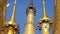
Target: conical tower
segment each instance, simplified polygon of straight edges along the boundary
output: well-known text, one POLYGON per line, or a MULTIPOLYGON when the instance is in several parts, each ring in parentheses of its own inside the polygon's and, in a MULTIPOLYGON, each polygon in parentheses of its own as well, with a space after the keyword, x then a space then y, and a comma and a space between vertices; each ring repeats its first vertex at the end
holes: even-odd
POLYGON ((53 29, 53 34, 60 34, 60 0, 54 0, 55 3, 54 8, 54 18, 53 29))
POLYGON ((25 26, 24 34, 35 34, 34 27, 34 17, 36 10, 34 6, 33 5, 33 0, 30 0, 30 4, 28 8, 26 9, 27 17, 26 23, 25 26))
POLYGON ((48 17, 46 13, 46 9, 45 2, 46 1, 42 0, 42 2, 43 14, 42 18, 39 19, 39 23, 38 24, 39 30, 42 29, 42 34, 50 34, 50 29, 51 19, 49 18, 48 17))
POLYGON ((6 18, 6 8, 7 0, 0 0, 0 34, 6 33, 5 32, 3 26, 4 23, 6 19, 5 16, 6 18))
POLYGON ((12 15, 9 21, 7 21, 4 25, 6 33, 7 34, 18 34, 19 30, 18 32, 19 28, 18 25, 15 20, 15 16, 16 6, 16 0, 15 1, 14 3, 12 15))

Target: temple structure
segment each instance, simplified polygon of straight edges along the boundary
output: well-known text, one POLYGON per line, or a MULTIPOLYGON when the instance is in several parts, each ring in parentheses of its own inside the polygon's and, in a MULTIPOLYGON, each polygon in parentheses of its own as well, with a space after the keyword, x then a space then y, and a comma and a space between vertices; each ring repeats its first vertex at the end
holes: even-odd
POLYGON ((60 0, 54 0, 55 3, 54 8, 54 18, 53 29, 53 34, 60 34, 60 0))
POLYGON ((5 16, 6 18, 6 8, 7 0, 0 0, 0 34, 3 34, 4 33, 3 29, 3 25, 6 19, 5 16))
MULTIPOLYGON (((53 30, 52 34, 60 34, 60 0, 54 0, 54 4, 55 2, 54 7, 54 22, 52 24, 52 20, 47 16, 46 11, 45 0, 42 0, 42 6, 43 10, 41 11, 43 11, 43 15, 42 18, 39 19, 38 24, 38 29, 41 30, 42 30, 42 34, 50 34, 50 27, 52 27, 52 32, 53 30)), ((20 29, 18 24, 16 23, 15 19, 16 5, 16 0, 15 0, 14 4, 11 18, 7 21, 6 20, 6 9, 7 1, 9 0, 0 0, 0 34, 19 34, 19 29, 20 29)), ((25 28, 23 34, 35 34, 34 21, 34 17, 36 14, 36 9, 34 5, 33 4, 33 0, 30 0, 30 5, 27 7, 26 12, 27 18, 26 16, 26 21, 25 28)))
POLYGON ((36 10, 34 6, 33 5, 33 0, 30 0, 30 3, 29 8, 28 6, 26 10, 27 18, 25 26, 24 34, 35 34, 34 27, 34 16, 36 12, 36 10))

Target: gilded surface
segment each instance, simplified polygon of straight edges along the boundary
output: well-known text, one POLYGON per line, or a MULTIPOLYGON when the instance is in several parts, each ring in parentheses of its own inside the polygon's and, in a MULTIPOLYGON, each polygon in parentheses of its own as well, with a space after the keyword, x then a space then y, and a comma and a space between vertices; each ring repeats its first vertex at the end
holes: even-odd
POLYGON ((45 1, 43 0, 42 1, 42 3, 43 7, 42 5, 43 10, 43 14, 42 18, 39 19, 39 21, 38 25, 39 29, 42 29, 42 34, 50 34, 50 28, 51 24, 50 26, 51 22, 51 19, 47 16, 46 11, 45 1))
POLYGON ((0 6, 2 7, 7 4, 7 0, 0 0, 0 6))
POLYGON ((60 0, 53 0, 55 1, 55 5, 54 14, 54 22, 53 27, 54 25, 53 30, 53 34, 60 34, 60 0))
POLYGON ((2 13, 3 15, 2 8, 0 6, 0 34, 2 29, 3 23, 2 25, 3 20, 2 17, 3 17, 2 13))
POLYGON ((10 27, 6 28, 6 34, 16 34, 15 29, 13 27, 9 26, 10 27))
POLYGON ((49 28, 50 30, 50 24, 48 23, 42 23, 42 34, 50 34, 49 28))
POLYGON ((18 27, 19 29, 18 25, 15 20, 15 16, 16 6, 16 0, 15 0, 13 8, 12 15, 9 21, 5 22, 4 27, 5 25, 5 28, 6 34, 17 34, 18 32, 18 27))
POLYGON ((34 27, 34 17, 35 13, 34 15, 35 11, 35 7, 33 5, 33 0, 30 0, 30 4, 28 8, 27 9, 27 18, 25 26, 24 34, 35 34, 34 27))
POLYGON ((27 21, 25 27, 24 34, 35 34, 34 29, 34 17, 33 13, 30 12, 27 17, 27 21))
POLYGON ((3 24, 5 20, 5 14, 6 6, 7 0, 0 0, 0 34, 4 34, 3 33, 5 34, 5 32, 3 28, 3 24), (4 9, 4 7, 5 7, 5 8, 4 9))

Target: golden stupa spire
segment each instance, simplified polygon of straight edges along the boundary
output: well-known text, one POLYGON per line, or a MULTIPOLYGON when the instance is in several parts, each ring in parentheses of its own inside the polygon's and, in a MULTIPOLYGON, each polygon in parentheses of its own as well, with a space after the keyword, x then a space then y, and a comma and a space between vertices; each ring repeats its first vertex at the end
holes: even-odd
POLYGON ((44 0, 42 1, 43 5, 42 3, 43 8, 42 6, 43 10, 43 17, 46 18, 47 16, 46 12, 46 8, 44 0))
POLYGON ((46 1, 42 0, 42 2, 43 14, 42 18, 39 20, 43 19, 47 19, 51 20, 50 17, 49 19, 46 13, 46 9, 45 2, 46 1))
POLYGON ((42 29, 42 34, 50 34, 50 29, 51 19, 49 18, 48 17, 46 13, 46 9, 45 2, 46 1, 42 0, 42 2, 43 14, 42 18, 39 20, 38 27, 39 30, 42 29))
POLYGON ((28 8, 26 10, 27 14, 27 18, 25 26, 24 34, 35 34, 34 27, 34 19, 35 11, 36 11, 34 6, 33 5, 33 0, 30 0, 30 4, 28 8))
POLYGON ((10 19, 10 21, 15 21, 15 17, 16 5, 16 0, 15 0, 13 10, 12 15, 10 19))
POLYGON ((5 25, 5 28, 6 34, 17 34, 18 32, 18 25, 15 20, 15 16, 16 6, 16 0, 15 1, 14 3, 12 15, 9 21, 5 23, 4 27, 5 25))

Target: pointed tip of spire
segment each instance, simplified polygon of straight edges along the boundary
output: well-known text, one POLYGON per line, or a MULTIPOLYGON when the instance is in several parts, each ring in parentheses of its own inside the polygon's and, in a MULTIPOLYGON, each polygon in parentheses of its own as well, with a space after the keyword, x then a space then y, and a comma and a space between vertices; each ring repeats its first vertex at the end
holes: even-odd
POLYGON ((43 1, 45 0, 41 0, 43 1))
POLYGON ((33 0, 30 0, 30 5, 33 5, 33 0))
POLYGON ((44 5, 46 3, 44 2, 46 1, 42 0, 43 2, 44 5))
POLYGON ((45 2, 46 1, 42 0, 43 10, 43 17, 47 17, 46 10, 45 2))
POLYGON ((12 13, 12 17, 11 15, 10 21, 14 21, 15 20, 15 16, 16 8, 16 0, 14 2, 12 13))
POLYGON ((16 1, 18 0, 15 0, 14 4, 16 4, 16 1))

